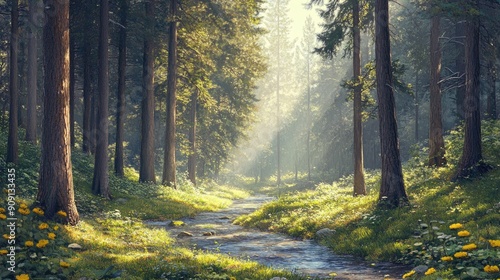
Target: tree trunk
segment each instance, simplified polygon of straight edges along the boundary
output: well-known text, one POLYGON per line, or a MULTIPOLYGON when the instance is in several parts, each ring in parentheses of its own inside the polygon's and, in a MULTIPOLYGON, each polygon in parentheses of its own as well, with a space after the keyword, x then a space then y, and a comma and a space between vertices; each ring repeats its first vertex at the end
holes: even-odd
POLYGON ((70 113, 70 137, 71 147, 74 148, 75 144, 75 85, 76 81, 75 76, 75 65, 76 67, 75 56, 76 52, 75 47, 76 46, 75 39, 70 36, 70 89, 69 87, 70 93, 70 103, 69 107, 70 113))
POLYGON ((94 171, 94 175, 92 187, 92 192, 96 195, 100 195, 105 198, 112 199, 109 190, 108 165, 108 105, 109 89, 108 56, 109 18, 109 4, 108 0, 100 0, 100 17, 99 40, 99 65, 98 70, 99 74, 98 79, 98 87, 99 93, 96 129, 96 147, 94 171))
POLYGON ((429 114, 430 112, 429 123, 429 158, 428 165, 439 167, 446 165, 445 151, 443 135, 442 114, 440 81, 441 65, 441 48, 439 43, 440 21, 440 17, 436 15, 432 17, 430 37, 430 61, 431 67, 430 71, 431 75, 430 80, 430 107, 429 114))
POLYGON ((195 89, 191 96, 190 120, 190 124, 189 137, 190 147, 191 151, 188 157, 188 173, 190 181, 196 186, 196 165, 197 153, 196 148, 197 150, 196 139, 196 129, 197 121, 196 117, 197 109, 198 91, 195 89))
POLYGON ((399 148, 394 96, 393 89, 393 76, 391 62, 391 50, 390 46, 388 0, 376 0, 375 9, 376 19, 376 71, 379 125, 380 140, 381 146, 382 177, 379 198, 379 202, 389 207, 397 207, 406 204, 408 200, 404 184, 399 148))
MULTIPOLYGON (((464 121, 464 103, 466 87, 465 86, 465 48, 463 43, 457 43, 456 46, 459 51, 455 59, 455 65, 458 76, 457 86, 455 99, 456 113, 458 122, 464 121)), ((465 24, 462 22, 460 22, 455 25, 455 36, 457 41, 459 40, 465 42, 463 39, 465 36, 465 24)))
MULTIPOLYGON (((88 154, 92 154, 92 134, 93 134, 91 126, 92 126, 93 95, 92 86, 92 63, 91 58, 92 54, 92 50, 90 42, 92 41, 90 37, 91 28, 84 28, 83 41, 83 87, 83 140, 82 149, 83 153, 88 154)), ((85 5, 85 12, 87 15, 84 20, 86 26, 90 26, 92 22, 90 18, 90 12, 87 6, 89 5, 85 5)))
POLYGON ((154 16, 154 0, 150 0, 145 3, 146 9, 146 26, 149 26, 147 34, 146 33, 144 41, 143 66, 143 88, 142 109, 141 118, 142 122, 141 145, 140 172, 140 182, 155 182, 154 163, 155 146, 154 141, 154 57, 154 42, 153 38, 154 16))
POLYGON ((65 222, 75 226, 79 222, 79 217, 74 198, 71 157, 71 151, 69 127, 69 39, 69 1, 50 1, 50 10, 50 16, 46 16, 46 22, 44 28, 43 44, 44 48, 44 83, 45 91, 43 99, 44 108, 41 165, 37 199, 44 209, 46 218, 53 218, 56 213, 61 210, 66 212, 67 216, 63 218, 65 222))
POLYGON ((166 132, 165 143, 163 176, 162 180, 163 184, 166 184, 176 188, 176 164, 175 153, 176 139, 175 135, 176 131, 176 94, 177 72, 177 0, 170 0, 170 17, 171 19, 169 31, 168 61, 167 92, 167 111, 166 132))
POLYGON ((359 2, 356 0, 353 3, 353 75, 357 85, 354 90, 353 120, 354 140, 354 196, 362 195, 366 195, 366 190, 364 176, 363 143, 362 111, 362 96, 361 87, 358 83, 361 75, 361 59, 360 46, 361 42, 360 38, 359 17, 359 2))
POLYGON ((493 119, 493 120, 497 119, 496 100, 496 83, 497 75, 496 71, 497 71, 495 63, 496 59, 497 58, 490 60, 488 67, 488 78, 490 85, 487 100, 487 113, 486 115, 488 119, 493 119))
POLYGON ((37 60, 38 36, 40 25, 39 19, 42 18, 43 6, 41 1, 31 0, 29 2, 29 34, 28 51, 27 96, 27 118, 26 137, 26 141, 36 144, 37 140, 37 78, 38 64, 37 60))
POLYGON ((7 155, 6 161, 16 164, 18 163, 18 99, 19 95, 18 64, 18 51, 19 29, 19 19, 18 0, 12 0, 11 13, 11 31, 10 54, 10 78, 9 82, 10 100, 9 123, 9 129, 7 155))
POLYGON ((126 69, 126 65, 127 47, 126 43, 127 37, 127 26, 128 0, 121 0, 120 13, 120 28, 119 43, 118 66, 118 81, 117 100, 116 123, 116 134, 115 157, 115 174, 121 177, 124 177, 124 149, 123 145, 124 137, 124 122, 126 105, 125 104, 126 69))
MULTIPOLYGON (((466 65, 465 69, 466 77, 466 93, 464 102, 465 126, 464 130, 465 134, 463 150, 458 170, 453 179, 454 181, 471 176, 476 176, 488 171, 489 166, 482 162, 481 128, 480 109, 480 77, 479 30, 480 26, 478 17, 476 16, 466 22, 465 59, 466 65)), ((476 7, 478 4, 478 0, 474 1, 476 7)))

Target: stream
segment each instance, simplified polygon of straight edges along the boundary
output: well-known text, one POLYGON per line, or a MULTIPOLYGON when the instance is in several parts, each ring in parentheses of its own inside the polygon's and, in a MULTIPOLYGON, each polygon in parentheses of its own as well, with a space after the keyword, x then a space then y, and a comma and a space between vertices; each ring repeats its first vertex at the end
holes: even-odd
POLYGON ((253 212, 266 202, 272 200, 272 197, 260 196, 253 196, 246 199, 235 200, 229 208, 214 212, 206 212, 199 214, 193 218, 182 219, 185 225, 177 227, 171 226, 169 221, 150 221, 146 223, 151 226, 165 227, 169 232, 171 236, 176 237, 179 244, 204 250, 214 251, 252 260, 271 267, 286 269, 301 274, 330 279, 329 274, 333 272, 337 274, 336 279, 344 279, 348 280, 355 279, 363 280, 372 279, 401 279, 401 275, 405 273, 408 268, 389 263, 369 263, 353 257, 344 255, 336 255, 328 248, 320 245, 313 240, 299 240, 280 234, 259 231, 232 224, 233 220, 239 216, 253 212))

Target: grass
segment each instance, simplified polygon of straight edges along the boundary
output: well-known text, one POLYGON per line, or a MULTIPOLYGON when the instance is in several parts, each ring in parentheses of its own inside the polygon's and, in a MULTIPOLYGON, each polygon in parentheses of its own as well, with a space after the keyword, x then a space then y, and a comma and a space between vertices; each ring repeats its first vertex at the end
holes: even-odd
POLYGON ((377 208, 380 175, 379 171, 367 170, 366 177, 368 195, 361 197, 352 197, 352 175, 331 184, 318 183, 313 189, 289 188, 291 191, 253 213, 236 219, 236 223, 246 226, 283 233, 304 238, 313 238, 317 230, 324 228, 335 229, 335 234, 321 241, 337 253, 355 255, 370 260, 384 260, 402 262, 416 265, 420 264, 440 266, 442 271, 435 273, 433 277, 451 277, 457 279, 462 276, 486 279, 498 279, 500 274, 484 274, 483 267, 489 262, 500 266, 500 252, 491 248, 486 240, 500 239, 500 139, 500 122, 483 123, 483 145, 485 161, 495 168, 479 178, 464 180, 458 183, 451 183, 450 179, 455 171, 461 154, 463 131, 454 131, 446 140, 448 166, 440 168, 430 168, 425 165, 427 154, 425 149, 415 149, 413 158, 404 165, 405 182, 411 205, 406 207, 390 210, 377 208), (441 245, 445 241, 460 245, 466 242, 475 242, 481 245, 481 256, 466 265, 462 262, 446 265, 439 261, 439 256, 445 254, 448 247, 441 245), (460 222, 473 233, 468 239, 454 239, 457 234, 446 227, 450 224, 460 222), (475 273, 467 271, 475 267, 475 273))
MULTIPOLYGON (((17 268, 15 275, 29 274, 30 279, 108 279, 120 277, 122 279, 269 279, 276 276, 292 279, 306 279, 293 273, 269 268, 257 263, 224 255, 194 250, 178 246, 166 230, 148 227, 144 224, 144 220, 171 220, 194 215, 203 211, 215 211, 229 206, 233 200, 247 197, 250 192, 228 185, 219 185, 211 181, 205 181, 195 188, 186 181, 180 181, 178 190, 159 185, 138 183, 138 174, 133 168, 126 168, 125 179, 110 175, 110 187, 113 197, 111 201, 92 195, 90 190, 93 171, 93 161, 91 157, 74 150, 72 155, 75 197, 82 221, 75 227, 61 225, 51 221, 46 221, 44 217, 36 214, 31 205, 29 215, 19 215, 16 239, 18 246, 16 253, 17 268), (40 239, 48 239, 48 244, 41 248, 26 245, 25 241, 33 241, 35 245, 40 239), (76 243, 82 246, 82 250, 72 251, 66 247, 71 243, 76 243), (44 222, 49 226, 43 230, 38 227, 44 222), (57 235, 54 239, 47 238, 49 233, 57 235)), ((20 141, 20 163, 16 166, 17 206, 21 203, 32 205, 36 197, 40 152, 39 147, 20 141)), ((7 252, 0 250, 0 279, 14 279, 14 275, 7 270, 7 252)), ((6 154, 6 132, 0 132, 0 154, 6 154)), ((6 178, 5 159, 1 159, 1 178, 6 178)), ((8 238, 0 238, 0 249, 7 248, 8 238)), ((5 206, 7 202, 2 194, 0 198, 0 206, 5 206)), ((4 227, 5 220, 0 220, 0 224, 4 227)))
MULTIPOLYGON (((184 181, 179 184, 179 190, 152 184, 139 184, 136 170, 127 167, 125 179, 110 175, 110 186, 114 199, 109 201, 90 194, 90 179, 93 169, 91 158, 76 151, 73 156, 75 194, 82 221, 77 227, 64 226, 57 230, 55 223, 49 221, 49 229, 39 230, 39 224, 47 221, 32 212, 20 218, 20 226, 16 238, 22 242, 17 253, 18 264, 24 264, 17 274, 30 271, 33 277, 55 277, 61 279, 107 279, 119 276, 123 279, 266 279, 279 276, 289 279, 305 279, 288 272, 274 270, 256 263, 217 254, 193 250, 177 246, 165 230, 147 227, 143 220, 171 220, 194 215, 202 211, 216 211, 229 205, 231 200, 246 197, 251 192, 262 192, 281 196, 250 215, 239 217, 236 223, 305 238, 314 238, 317 230, 324 228, 335 229, 335 234, 320 241, 338 253, 360 256, 373 261, 389 260, 434 268, 438 271, 424 279, 499 279, 500 274, 484 272, 486 265, 500 265, 500 252, 487 241, 500 239, 500 139, 500 122, 490 122, 483 125, 483 145, 485 161, 494 169, 480 178, 470 178, 457 183, 450 182, 461 153, 463 131, 453 131, 446 139, 448 166, 438 169, 426 167, 426 150, 416 147, 411 160, 404 165, 404 175, 410 202, 410 206, 390 210, 377 207, 380 171, 366 170, 367 196, 352 197, 352 175, 331 184, 291 183, 278 187, 260 182, 245 190, 226 185, 221 186, 211 182, 204 182, 196 188, 184 181), (440 258, 462 250, 462 245, 476 243, 479 249, 469 252, 468 258, 445 262, 440 258), (24 241, 45 239, 49 231, 56 234, 57 238, 44 248, 22 247, 24 241), (471 236, 459 237, 456 230, 449 229, 449 224, 460 223, 463 230, 468 230, 471 236), (82 245, 83 250, 74 252, 67 249, 67 245, 74 242, 82 245), (70 268, 61 268, 61 261, 69 263, 70 268)), ((18 202, 32 203, 35 199, 39 164, 39 147, 20 142, 20 162, 17 168, 18 202)), ((238 185, 249 185, 249 178, 235 178, 238 185)), ((5 154, 5 140, 0 145, 0 153, 5 154)), ((412 278, 424 277, 421 272, 407 277, 412 278)), ((1 169, 1 177, 5 178, 6 169, 1 169)), ((0 239, 0 246, 4 247, 6 240, 0 239)), ((0 255, 4 269, 7 264, 0 255)), ((1 139, 5 139, 5 133, 0 133, 1 139)), ((6 203, 2 196, 0 204, 6 203)))

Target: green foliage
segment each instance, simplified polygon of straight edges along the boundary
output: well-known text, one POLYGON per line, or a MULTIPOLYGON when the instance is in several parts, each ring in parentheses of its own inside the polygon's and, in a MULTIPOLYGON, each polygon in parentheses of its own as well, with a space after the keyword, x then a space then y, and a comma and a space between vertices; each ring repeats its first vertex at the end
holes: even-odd
MULTIPOLYGON (((5 208, 0 208, 0 224, 5 232, 0 240, 0 258, 1 262, 0 267, 1 270, 0 275, 0 279, 13 279, 13 273, 7 269, 13 266, 8 261, 14 260, 14 265, 15 275, 29 274, 33 278, 41 278, 50 277, 53 279, 67 279, 74 273, 74 269, 70 266, 66 267, 67 262, 73 255, 68 248, 64 248, 67 243, 66 230, 62 225, 51 221, 47 221, 43 216, 43 211, 38 208, 28 208, 26 201, 18 200, 15 205, 18 210, 15 214, 15 231, 10 231, 8 226, 12 223, 5 218, 6 214, 5 208)), ((0 200, 0 205, 7 205, 7 201, 2 197, 0 200)))
MULTIPOLYGON (((421 222, 415 233, 415 237, 416 241, 408 252, 402 259, 415 265, 423 265, 434 268, 439 274, 451 272, 454 278, 461 279, 496 279, 500 276, 500 272, 490 271, 487 266, 498 266, 500 263, 500 241, 488 239, 492 236, 485 238, 476 233, 468 231, 462 224, 458 223, 448 225, 443 221, 432 220, 428 223, 421 222)), ((499 218, 499 216, 500 203, 487 210, 491 216, 499 218)))
POLYGON ((477 273, 476 277, 484 278, 484 266, 498 264, 498 249, 490 250, 487 240, 496 240, 500 235, 500 213, 498 197, 500 174, 499 164, 500 144, 496 136, 500 131, 500 121, 483 122, 483 142, 485 161, 496 168, 491 172, 476 180, 469 180, 459 184, 451 183, 449 180, 455 169, 462 151, 463 135, 462 128, 455 131, 445 138, 449 165, 438 169, 426 167, 427 155, 426 149, 416 147, 412 153, 414 157, 404 165, 404 177, 411 205, 403 208, 390 210, 377 208, 380 173, 369 169, 366 173, 367 196, 359 197, 352 197, 352 176, 348 176, 332 184, 319 184, 312 190, 293 191, 266 205, 250 215, 239 217, 236 222, 243 225, 290 234, 299 237, 312 238, 317 230, 324 228, 336 229, 334 236, 321 241, 338 253, 358 255, 371 260, 381 260, 404 261, 415 265, 421 263, 438 267, 433 261, 442 264, 439 258, 443 256, 443 242, 447 241, 448 254, 454 253, 458 247, 474 241, 478 246, 478 250, 471 253, 471 258, 457 266, 447 266, 435 274, 448 280, 447 273, 460 277, 473 273, 477 273), (444 227, 460 221, 472 232, 471 239, 459 239, 444 227))

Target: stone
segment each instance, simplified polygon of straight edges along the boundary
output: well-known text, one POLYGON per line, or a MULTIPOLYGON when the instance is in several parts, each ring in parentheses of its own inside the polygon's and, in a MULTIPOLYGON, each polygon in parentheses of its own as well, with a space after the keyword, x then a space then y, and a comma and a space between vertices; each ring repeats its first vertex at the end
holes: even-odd
POLYGON ((269 280, 287 280, 287 278, 283 277, 274 277, 269 280))
POLYGON ((204 231, 203 236, 212 236, 216 235, 215 231, 207 231, 209 232, 205 232, 204 231))
POLYGON ((318 239, 322 239, 330 237, 334 235, 335 232, 336 231, 328 228, 324 228, 319 230, 318 230, 315 235, 317 238, 318 239))
POLYGON ((184 231, 182 232, 181 232, 176 236, 181 237, 193 237, 193 234, 189 232, 184 231))
POLYGON ((82 246, 76 243, 72 243, 68 245, 68 248, 75 250, 81 250, 82 248, 82 246))
POLYGON ((424 265, 420 265, 412 269, 418 274, 424 274, 429 268, 428 266, 424 265))

